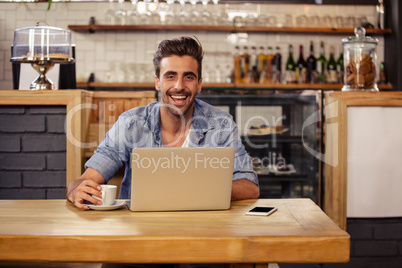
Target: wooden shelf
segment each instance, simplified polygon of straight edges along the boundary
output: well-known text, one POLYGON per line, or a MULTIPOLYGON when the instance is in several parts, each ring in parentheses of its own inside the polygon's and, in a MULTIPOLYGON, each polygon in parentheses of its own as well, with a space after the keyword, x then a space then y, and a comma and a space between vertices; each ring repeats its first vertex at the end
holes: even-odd
POLYGON ((94 82, 90 82, 88 83, 77 83, 77 87, 94 88, 142 88, 146 89, 151 88, 155 88, 155 83, 110 83, 94 82))
MULTIPOLYGON (((77 83, 77 88, 127 88, 146 89, 154 89, 155 87, 155 83, 110 83, 94 82, 91 82, 87 83, 77 83)), ((233 83, 203 83, 203 88, 233 88, 235 87, 233 83)))
MULTIPOLYGON (((203 83, 202 89, 234 89, 241 90, 258 89, 262 90, 267 89, 284 89, 282 90, 291 89, 312 89, 335 90, 341 90, 344 84, 293 84, 295 83, 283 84, 280 83, 276 84, 259 84, 255 83, 251 84, 241 83, 203 83)), ((89 83, 77 83, 77 88, 124 88, 143 89, 155 89, 155 83, 109 83, 91 82, 89 83)), ((390 83, 385 85, 378 85, 379 90, 391 90, 394 88, 390 83)))
MULTIPOLYGON (((198 31, 231 32, 261 32, 284 33, 296 33, 337 34, 354 34, 354 28, 321 28, 299 27, 261 27, 257 26, 247 27, 223 26, 190 25, 69 25, 68 28, 74 31, 86 31, 90 32, 103 31, 146 31, 150 30, 181 31, 198 31)), ((366 34, 379 35, 392 34, 392 29, 366 29, 366 34)))
MULTIPOLYGON (((341 90, 343 86, 343 84, 315 84, 303 83, 299 84, 295 83, 281 84, 282 83, 274 84, 248 84, 242 83, 240 84, 234 84, 233 86, 238 89, 243 89, 241 88, 248 89, 301 89, 312 89, 333 90, 341 90)), ((390 84, 386 84, 388 85, 377 85, 380 90, 392 90, 393 88, 394 87, 390 84)), ((205 88, 205 86, 202 87, 205 88)))

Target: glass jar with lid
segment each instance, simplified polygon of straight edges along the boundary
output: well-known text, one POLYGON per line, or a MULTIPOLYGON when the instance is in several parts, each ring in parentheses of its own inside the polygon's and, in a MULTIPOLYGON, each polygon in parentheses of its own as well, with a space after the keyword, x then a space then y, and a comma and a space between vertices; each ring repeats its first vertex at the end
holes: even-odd
POLYGON ((378 91, 377 82, 377 55, 376 50, 379 40, 365 35, 366 31, 363 27, 359 27, 355 29, 355 36, 343 39, 342 40, 344 47, 344 85, 341 91, 378 91))

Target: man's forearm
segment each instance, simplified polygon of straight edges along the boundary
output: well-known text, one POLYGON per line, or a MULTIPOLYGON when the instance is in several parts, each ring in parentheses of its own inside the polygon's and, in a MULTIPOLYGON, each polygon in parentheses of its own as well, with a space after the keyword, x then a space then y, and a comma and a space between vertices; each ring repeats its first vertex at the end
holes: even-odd
POLYGON ((256 184, 248 180, 244 179, 241 179, 233 181, 232 186, 232 195, 231 199, 234 200, 252 199, 256 199, 258 198, 260 193, 259 188, 256 184))

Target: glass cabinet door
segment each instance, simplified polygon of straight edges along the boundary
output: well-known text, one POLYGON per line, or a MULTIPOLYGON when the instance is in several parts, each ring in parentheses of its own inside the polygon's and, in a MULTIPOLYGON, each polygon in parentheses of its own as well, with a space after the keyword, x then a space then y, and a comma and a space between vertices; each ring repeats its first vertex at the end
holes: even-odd
POLYGON ((265 91, 254 94, 241 95, 232 90, 223 94, 220 90, 199 94, 197 97, 228 112, 233 116, 238 126, 243 143, 248 153, 253 159, 254 168, 259 177, 261 194, 259 198, 310 198, 318 204, 320 200, 320 163, 313 154, 320 152, 321 144, 321 134, 320 91, 265 91))

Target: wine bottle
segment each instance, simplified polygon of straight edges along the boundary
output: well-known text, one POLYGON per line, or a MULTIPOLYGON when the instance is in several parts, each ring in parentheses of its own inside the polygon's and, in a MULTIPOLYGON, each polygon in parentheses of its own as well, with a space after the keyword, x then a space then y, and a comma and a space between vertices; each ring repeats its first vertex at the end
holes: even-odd
POLYGON ((246 83, 258 83, 259 81, 259 72, 258 74, 257 66, 255 65, 253 65, 248 74, 246 83))
POLYGON ((296 65, 293 58, 293 47, 290 43, 289 48, 289 50, 288 57, 285 68, 286 71, 285 76, 285 82, 288 83, 295 83, 296 81, 296 77, 295 73, 296 69, 296 65))
POLYGON ((306 63, 304 59, 303 52, 303 45, 300 45, 299 48, 299 57, 296 66, 296 74, 295 72, 296 78, 296 82, 299 83, 306 83, 306 78, 307 80, 306 73, 306 67, 307 67, 306 63))
POLYGON ((343 47, 341 47, 340 50, 339 57, 337 61, 337 65, 338 79, 338 83, 344 83, 344 60, 343 47))
POLYGON ((317 63, 318 81, 321 83, 325 83, 326 81, 326 65, 327 61, 325 57, 324 43, 325 42, 321 41, 320 46, 320 54, 318 59, 316 60, 318 61, 317 63))
POLYGON ((273 50, 271 46, 268 46, 267 51, 265 67, 267 78, 267 82, 271 82, 272 84, 273 72, 273 67, 274 59, 275 55, 273 54, 273 50))
POLYGON ((257 54, 257 50, 255 46, 252 46, 251 50, 250 59, 250 68, 251 70, 253 66, 257 66, 258 64, 257 54))
POLYGON ((383 60, 380 64, 379 79, 379 84, 386 84, 387 82, 386 77, 385 66, 383 60))
POLYGON ((237 82, 241 82, 241 55, 240 48, 239 46, 235 46, 234 59, 234 82, 239 83, 237 82))
POLYGON ((282 62, 281 50, 279 46, 276 47, 276 52, 273 61, 274 61, 272 67, 273 65, 273 70, 272 72, 273 78, 273 83, 279 83, 281 82, 281 78, 282 62))
POLYGON ((246 80, 249 70, 250 60, 250 56, 248 52, 248 47, 246 46, 244 46, 244 49, 242 54, 241 55, 241 82, 246 82, 246 80))
POLYGON ((267 56, 265 52, 265 50, 263 46, 260 46, 259 49, 259 51, 257 55, 257 62, 258 60, 257 69, 260 74, 265 68, 266 64, 266 60, 267 56))
POLYGON ((327 83, 337 83, 337 64, 334 57, 334 46, 330 46, 330 54, 327 66, 328 75, 327 79, 327 83))
POLYGON ((249 69, 248 73, 246 77, 246 83, 255 83, 259 81, 259 74, 257 69, 258 63, 257 55, 257 51, 255 45, 254 47, 253 45, 252 50, 250 57, 250 60, 249 69))
POLYGON ((316 83, 318 78, 317 71, 317 61, 314 55, 314 44, 312 40, 310 43, 310 54, 308 58, 307 59, 307 83, 316 83))

